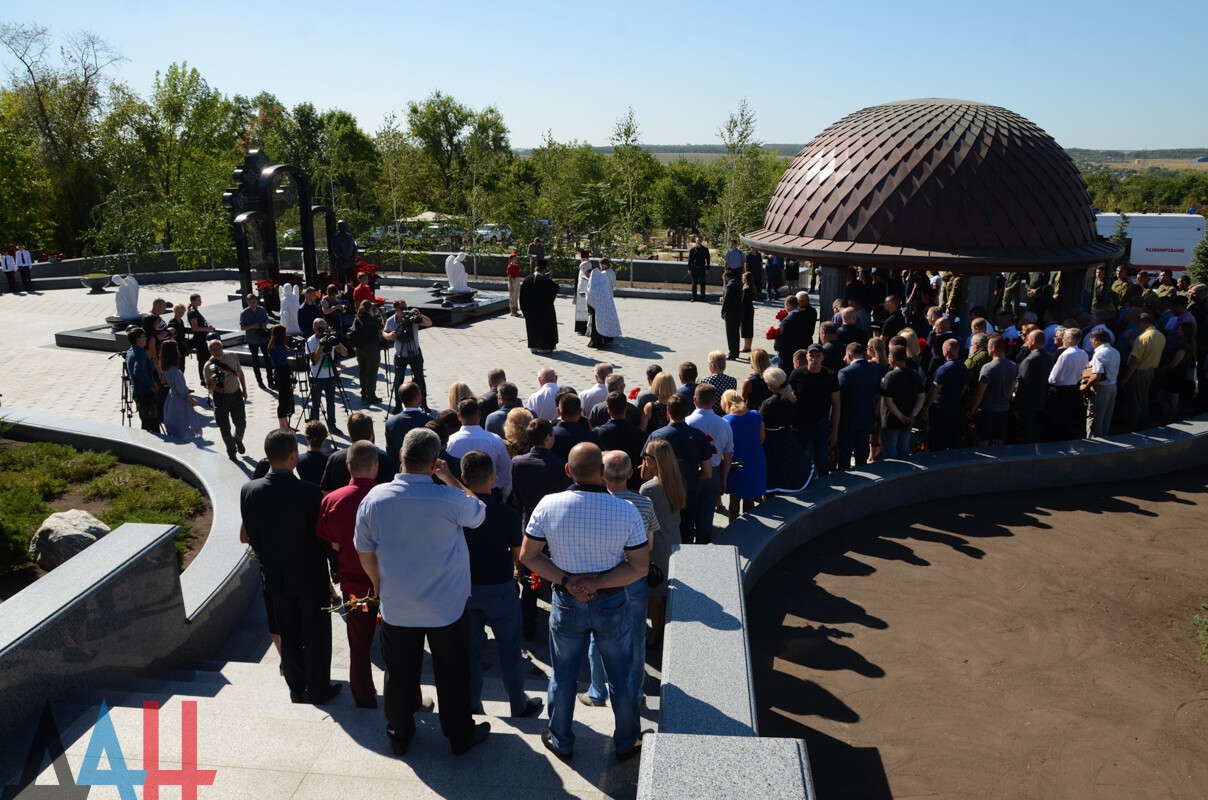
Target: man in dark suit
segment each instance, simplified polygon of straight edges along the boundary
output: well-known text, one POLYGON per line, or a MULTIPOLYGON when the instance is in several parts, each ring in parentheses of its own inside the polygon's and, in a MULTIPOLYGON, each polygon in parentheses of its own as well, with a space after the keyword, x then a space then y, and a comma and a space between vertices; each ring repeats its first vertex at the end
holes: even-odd
MULTIPOLYGON (((622 393, 614 392, 609 394, 606 403, 610 419, 595 430, 601 451, 619 450, 624 452, 630 457, 631 463, 641 463, 641 455, 647 439, 647 432, 627 419, 627 409, 631 407, 622 393)), ((641 486, 642 480, 640 474, 632 474, 628 482, 628 489, 635 491, 641 486)))
POLYGON ((837 373, 847 365, 845 361, 846 351, 845 346, 838 341, 837 326, 832 322, 828 321, 822 323, 819 329, 819 338, 823 354, 823 367, 837 373))
POLYGON ((695 246, 689 251, 687 264, 692 280, 692 302, 697 302, 697 287, 700 286, 700 301, 707 301, 707 279, 710 256, 708 248, 703 244, 702 237, 697 236, 695 240, 695 246))
POLYGON ((272 596, 281 641, 282 669, 293 702, 321 705, 336 697, 343 685, 330 683, 332 621, 324 609, 333 597, 325 549, 316 534, 322 491, 316 486, 298 479, 292 472, 298 461, 297 441, 292 431, 277 429, 266 435, 265 452, 271 467, 269 474, 242 486, 240 501, 242 520, 251 546, 261 563, 265 590, 272 596))
MULTIPOLYGON (((684 395, 676 394, 668 404, 669 423, 653 432, 647 441, 659 438, 668 442, 674 451, 684 479, 687 502, 684 509, 690 510, 697 507, 701 493, 702 481, 712 478, 712 457, 711 448, 706 434, 688 425, 686 419, 694 408, 694 403, 684 395)), ((697 515, 692 513, 681 513, 680 525, 681 541, 685 544, 697 543, 698 522, 697 515)))
MULTIPOLYGON (((566 461, 553 453, 554 435, 553 425, 548 420, 537 418, 529 422, 526 432, 531 447, 530 451, 511 460, 513 494, 520 503, 524 523, 526 527, 533 508, 547 495, 564 491, 572 484, 566 469, 566 461)), ((522 579, 522 593, 521 597, 523 638, 527 641, 534 641, 536 634, 536 617, 538 593, 531 587, 531 581, 522 579)))
POLYGON ((559 458, 566 459, 574 446, 584 441, 596 442, 596 436, 588 429, 581 424, 580 419, 582 412, 581 402, 577 394, 568 393, 563 395, 558 404, 560 420, 554 427, 553 433, 554 439, 552 450, 559 458))
POLYGON ((738 273, 733 270, 726 273, 722 299, 721 316, 724 320, 727 344, 727 358, 731 360, 738 360, 740 327, 742 314, 742 286, 738 279, 738 273))
POLYGON ((779 357, 778 364, 786 373, 792 371, 793 357, 798 350, 804 350, 812 343, 813 325, 817 317, 812 318, 798 309, 791 310, 781 323, 779 334, 775 341, 775 348, 779 357))
POLYGON ((489 390, 479 398, 479 407, 480 419, 485 420, 490 414, 499 409, 500 405, 498 395, 499 388, 506 380, 505 371, 501 368, 496 367, 488 370, 488 378, 489 390))
POLYGON ((842 309, 841 315, 842 323, 837 330, 839 342, 844 345, 848 345, 852 343, 858 343, 866 346, 871 334, 860 327, 858 315, 852 307, 842 309))
POLYGON ((881 376, 879 366, 866 360, 866 347, 857 341, 847 345, 846 356, 847 366, 838 372, 840 399, 840 422, 836 452, 838 469, 850 468, 853 455, 857 466, 865 465, 868 459, 870 433, 876 419, 876 404, 880 394, 881 376))
POLYGON ((694 397, 697 384, 698 374, 698 367, 692 362, 682 362, 679 368, 679 374, 680 386, 676 389, 677 393, 685 396, 691 399, 694 397))
POLYGON ((410 430, 424 426, 431 418, 421 410, 422 391, 416 382, 406 382, 400 386, 398 391, 399 401, 403 408, 401 412, 388 418, 385 426, 386 452, 397 461, 404 437, 410 430))
MULTIPOLYGON (((346 449, 333 452, 327 459, 320 487, 325 494, 348 485, 352 478, 347 461, 349 451, 346 449)), ((347 427, 351 442, 366 441, 374 444, 375 438, 372 418, 362 412, 355 412, 348 417, 347 427)), ((378 449, 378 466, 375 478, 376 484, 389 483, 398 470, 397 452, 394 457, 378 449)))

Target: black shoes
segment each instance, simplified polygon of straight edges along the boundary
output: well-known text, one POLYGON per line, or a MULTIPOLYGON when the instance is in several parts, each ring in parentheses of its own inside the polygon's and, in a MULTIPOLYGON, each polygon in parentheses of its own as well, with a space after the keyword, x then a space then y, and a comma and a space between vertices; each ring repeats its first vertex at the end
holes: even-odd
POLYGON ((391 744, 392 751, 395 756, 402 756, 406 754, 408 747, 414 736, 414 729, 408 734, 404 736, 398 736, 391 725, 387 725, 386 734, 391 744))
POLYGON ((573 752, 565 753, 557 749, 552 742, 552 734, 549 728, 547 727, 542 729, 541 734, 541 741, 544 747, 562 761, 567 762, 571 761, 573 757, 573 752))
POLYGON ((245 446, 242 440, 238 440, 236 443, 236 449, 239 454, 245 454, 246 450, 245 446))
POLYGON ((490 732, 490 722, 483 722, 475 725, 473 729, 473 734, 470 741, 460 746, 453 746, 452 751, 453 755, 460 755, 464 754, 477 745, 486 740, 490 732))
POLYGON ((321 691, 319 697, 315 698, 310 698, 310 701, 313 705, 320 706, 324 705, 339 695, 343 688, 343 684, 335 683, 327 685, 326 689, 321 691))
POLYGON ((640 736, 633 747, 623 753, 616 753, 616 758, 618 762, 625 762, 639 755, 640 755, 642 747, 642 737, 640 736))
POLYGON ((514 716, 518 718, 525 718, 535 716, 539 714, 543 708, 544 704, 542 699, 538 698, 529 698, 524 710, 514 716))

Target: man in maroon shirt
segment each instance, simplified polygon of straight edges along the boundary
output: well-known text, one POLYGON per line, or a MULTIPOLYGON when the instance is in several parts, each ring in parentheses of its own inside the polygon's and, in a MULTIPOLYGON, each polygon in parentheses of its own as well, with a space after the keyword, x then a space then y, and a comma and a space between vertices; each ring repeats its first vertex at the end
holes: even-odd
MULTIPOLYGON (((370 441, 357 441, 348 450, 347 463, 351 476, 350 483, 329 493, 322 499, 316 535, 332 544, 338 555, 338 580, 344 602, 349 602, 354 596, 360 599, 372 594, 372 583, 364 571, 353 542, 357 509, 362 500, 375 485, 378 466, 378 451, 370 441)), ((378 609, 375 603, 366 605, 363 611, 359 605, 348 611, 345 616, 350 654, 350 679, 351 691, 357 707, 376 709, 378 705, 371 671, 370 652, 375 633, 378 609)))

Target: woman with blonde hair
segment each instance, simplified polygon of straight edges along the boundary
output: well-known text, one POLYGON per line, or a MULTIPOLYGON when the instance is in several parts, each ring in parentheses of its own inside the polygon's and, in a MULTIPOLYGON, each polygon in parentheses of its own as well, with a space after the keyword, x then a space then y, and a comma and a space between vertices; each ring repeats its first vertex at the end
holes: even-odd
POLYGON ((765 494, 767 485, 766 472, 766 461, 763 443, 765 438, 764 423, 758 412, 750 411, 737 391, 729 390, 722 395, 721 404, 726 420, 731 425, 734 446, 732 460, 726 484, 729 495, 728 517, 732 521, 738 516, 740 501, 744 513, 752 509, 756 500, 765 494))
POLYGON ((466 383, 462 381, 455 381, 450 387, 448 395, 448 403, 447 408, 456 411, 461 400, 475 397, 474 393, 466 383))
POLYGON ((771 365, 770 358, 766 350, 757 348, 751 351, 750 359, 751 373, 743 382, 741 386, 741 396, 749 408, 758 409, 761 405, 771 394, 763 378, 763 374, 771 365))
MULTIPOLYGON (((652 568, 657 567, 666 577, 672 552, 681 545, 680 530, 680 514, 686 503, 686 486, 673 449, 666 440, 652 439, 647 443, 641 466, 641 476, 645 481, 639 489, 639 493, 651 500, 660 526, 651 545, 650 562, 652 568)), ((668 588, 665 578, 660 584, 649 588, 648 613, 651 624, 651 631, 647 639, 647 646, 655 648, 661 647, 666 615, 668 588)))
POLYGON ((787 384, 787 377, 782 369, 771 367, 762 374, 771 395, 759 408, 760 415, 763 419, 765 435, 763 443, 767 467, 767 493, 793 493, 804 489, 812 476, 811 466, 792 428, 797 416, 797 406, 795 394, 787 384))
POLYGON ((531 447, 527 437, 527 427, 534 417, 527 409, 520 407, 511 409, 507 414, 504 424, 504 439, 511 459, 530 451, 531 447))
POLYGON ((667 405, 675 394, 677 387, 675 378, 669 373, 664 371, 659 373, 651 383, 651 393, 655 395, 656 400, 647 402, 642 411, 641 427, 649 434, 670 423, 667 405))

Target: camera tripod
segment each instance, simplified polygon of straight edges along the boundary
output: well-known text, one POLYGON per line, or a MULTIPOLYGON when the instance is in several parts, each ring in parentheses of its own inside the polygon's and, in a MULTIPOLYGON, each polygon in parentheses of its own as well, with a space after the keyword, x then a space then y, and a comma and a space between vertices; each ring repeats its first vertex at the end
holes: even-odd
POLYGON ((108 360, 117 357, 121 358, 122 378, 121 376, 120 414, 121 424, 125 426, 131 426, 134 414, 132 394, 132 381, 126 361, 127 350, 123 350, 110 356, 108 360))
MULTIPOLYGON (((315 372, 321 375, 325 368, 333 378, 336 394, 345 412, 346 418, 351 413, 341 374, 330 354, 326 349, 315 372)), ((321 403, 322 388, 315 377, 309 377, 307 396, 299 411, 298 419, 293 428, 303 429, 311 408, 321 403)), ((333 447, 337 446, 332 439, 333 447)), ((309 368, 307 374, 311 376, 309 368)))

